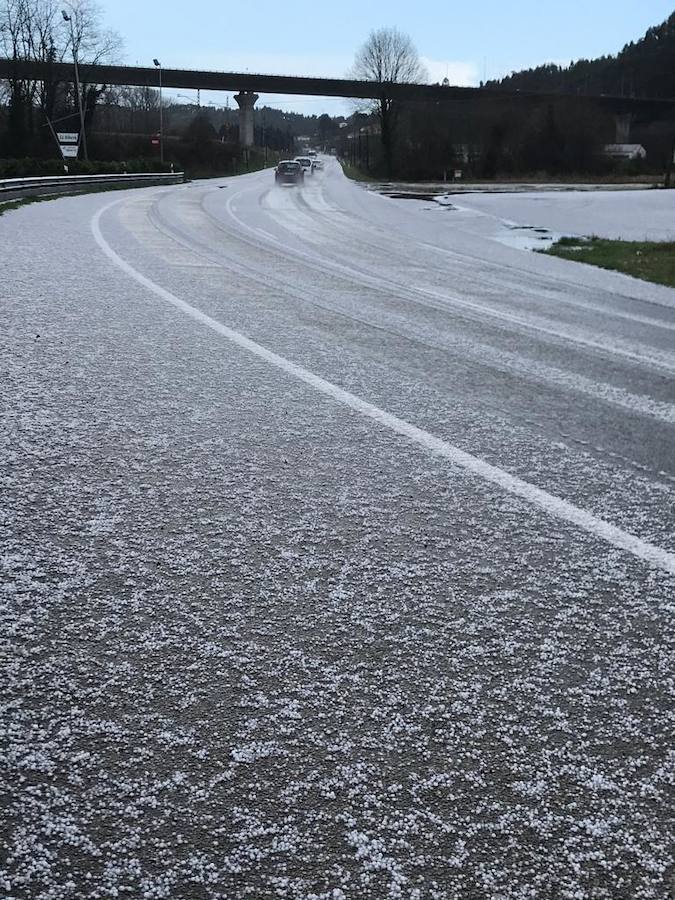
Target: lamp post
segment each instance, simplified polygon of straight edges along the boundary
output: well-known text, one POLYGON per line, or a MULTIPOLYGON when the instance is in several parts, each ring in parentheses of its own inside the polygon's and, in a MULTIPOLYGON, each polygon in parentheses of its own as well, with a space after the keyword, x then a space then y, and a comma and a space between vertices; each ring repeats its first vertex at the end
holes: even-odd
POLYGON ((158 68, 159 72, 159 111, 160 129, 159 133, 160 147, 160 161, 162 165, 164 162, 163 133, 163 119, 162 96, 162 70, 160 61, 156 57, 153 61, 154 65, 158 68))
POLYGON ((67 14, 63 8, 61 11, 63 19, 69 24, 70 28, 74 67, 77 98, 80 122, 82 147, 85 161, 88 161, 88 153, 86 139, 85 122, 82 104, 81 88, 79 79, 79 75, 77 53, 77 46, 75 40, 72 20, 72 16, 67 14))

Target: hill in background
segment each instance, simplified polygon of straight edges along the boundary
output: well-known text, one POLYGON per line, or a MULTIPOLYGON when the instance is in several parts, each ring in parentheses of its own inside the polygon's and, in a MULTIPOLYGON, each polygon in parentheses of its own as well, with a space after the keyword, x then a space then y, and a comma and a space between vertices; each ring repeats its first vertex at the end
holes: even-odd
POLYGON ((538 92, 562 92, 572 94, 604 94, 618 96, 663 98, 675 98, 675 11, 662 24, 650 28, 640 40, 628 44, 615 56, 606 56, 593 60, 580 59, 566 67, 548 64, 514 73, 498 81, 489 81, 485 87, 538 92))

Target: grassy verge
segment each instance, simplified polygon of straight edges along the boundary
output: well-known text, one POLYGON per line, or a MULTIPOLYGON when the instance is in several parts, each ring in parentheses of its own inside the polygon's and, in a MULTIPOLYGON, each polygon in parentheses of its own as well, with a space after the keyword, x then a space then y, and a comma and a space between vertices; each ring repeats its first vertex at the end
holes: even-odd
POLYGON ((675 287, 675 242, 633 242, 603 239, 595 237, 588 239, 564 238, 542 252, 562 258, 617 271, 648 281, 675 287))
POLYGON ((48 196, 34 196, 22 198, 4 202, 0 201, 0 216, 6 212, 13 210, 32 203, 39 202, 43 200, 52 199, 52 197, 48 196))
POLYGON ((378 179, 358 168, 343 160, 340 160, 345 175, 352 180, 363 182, 375 182, 382 179, 378 179))
MULTIPOLYGON (((126 162, 93 160, 89 161, 74 159, 68 160, 68 176, 85 175, 144 174, 160 172, 171 172, 171 162, 161 163, 152 157, 144 159, 131 159, 126 162)), ((0 178, 5 179, 19 177, 56 177, 64 175, 64 161, 60 159, 49 159, 20 158, 16 159, 0 159, 0 178)))

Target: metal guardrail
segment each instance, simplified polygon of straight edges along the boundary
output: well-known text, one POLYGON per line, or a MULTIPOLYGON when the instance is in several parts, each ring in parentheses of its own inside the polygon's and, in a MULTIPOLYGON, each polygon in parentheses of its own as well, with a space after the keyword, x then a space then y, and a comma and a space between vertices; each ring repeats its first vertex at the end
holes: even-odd
POLYGON ((70 194, 99 186, 136 187, 181 183, 185 180, 183 171, 173 173, 131 173, 115 175, 96 175, 31 177, 0 179, 0 202, 32 196, 70 194))

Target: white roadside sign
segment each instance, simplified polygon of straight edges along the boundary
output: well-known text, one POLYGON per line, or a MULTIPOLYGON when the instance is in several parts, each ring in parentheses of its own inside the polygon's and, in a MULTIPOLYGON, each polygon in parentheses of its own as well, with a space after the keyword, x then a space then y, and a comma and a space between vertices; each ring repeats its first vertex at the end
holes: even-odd
POLYGON ((57 133, 57 137, 60 144, 69 144, 73 143, 77 144, 79 141, 79 133, 57 133))
POLYGON ((77 145, 69 145, 61 144, 60 147, 62 154, 63 158, 76 158, 78 154, 78 149, 79 149, 77 145))

